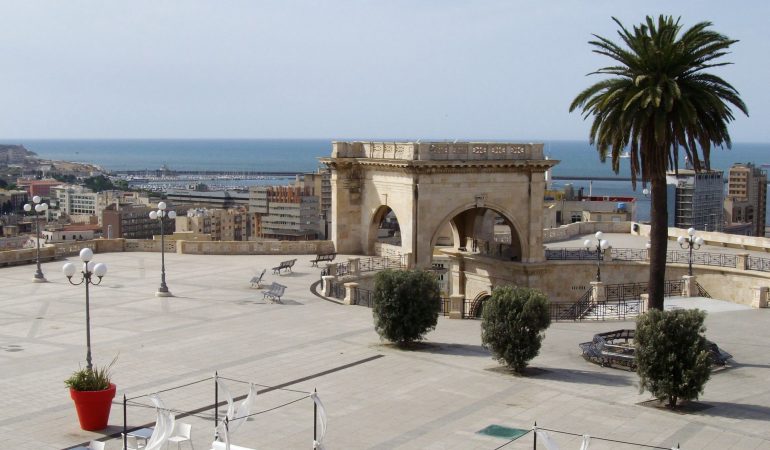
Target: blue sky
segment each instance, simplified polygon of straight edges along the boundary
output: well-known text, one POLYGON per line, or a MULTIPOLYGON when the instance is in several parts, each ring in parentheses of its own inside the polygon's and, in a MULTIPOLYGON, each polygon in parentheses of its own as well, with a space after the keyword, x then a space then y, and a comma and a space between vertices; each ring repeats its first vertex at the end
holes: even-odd
POLYGON ((281 1, 234 0, 222 1, 168 0, 98 1, 33 0, 0 2, 0 105, 0 138, 365 138, 586 139, 589 124, 566 110, 574 95, 598 78, 584 75, 610 62, 590 52, 591 32, 615 38, 614 15, 630 27, 651 13, 680 15, 685 26, 708 19, 719 32, 740 40, 727 59, 735 64, 717 71, 740 91, 752 116, 739 116, 730 129, 734 142, 770 142, 770 57, 770 27, 766 22, 770 8, 768 2, 574 0, 532 1, 379 0, 281 1))

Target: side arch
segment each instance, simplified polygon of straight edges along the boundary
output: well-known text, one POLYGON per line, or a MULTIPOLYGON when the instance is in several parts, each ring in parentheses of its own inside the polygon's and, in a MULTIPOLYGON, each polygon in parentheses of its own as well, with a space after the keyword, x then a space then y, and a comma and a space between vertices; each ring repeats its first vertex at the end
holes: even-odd
MULTIPOLYGON (((375 255, 375 245, 378 241, 378 233, 379 227, 386 215, 391 212, 395 215, 396 221, 399 225, 399 233, 401 233, 402 227, 400 220, 403 216, 395 209, 389 205, 382 204, 370 211, 367 221, 368 226, 367 231, 366 253, 369 255, 375 255)), ((403 236, 399 245, 401 254, 405 253, 403 249, 404 245, 403 236)))
POLYGON ((478 294, 470 304, 468 311, 466 313, 468 318, 481 318, 482 313, 485 302, 492 296, 488 291, 483 291, 478 294))
POLYGON ((520 249, 522 261, 526 261, 530 256, 529 251, 529 243, 528 234, 522 233, 522 229, 518 220, 508 211, 500 205, 494 203, 486 202, 482 207, 474 203, 467 203, 455 209, 445 216, 439 223, 440 225, 433 231, 430 244, 430 248, 435 247, 440 234, 441 228, 445 223, 449 222, 452 228, 452 232, 456 247, 463 247, 464 243, 457 242, 459 238, 459 231, 455 223, 453 222, 456 217, 466 211, 479 208, 491 210, 502 216, 508 223, 511 228, 512 233, 515 233, 520 249))

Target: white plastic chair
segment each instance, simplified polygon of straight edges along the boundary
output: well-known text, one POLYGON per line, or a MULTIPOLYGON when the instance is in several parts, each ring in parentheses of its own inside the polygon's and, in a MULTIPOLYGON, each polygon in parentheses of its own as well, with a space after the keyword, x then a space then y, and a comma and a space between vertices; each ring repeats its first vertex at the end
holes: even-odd
POLYGON ((126 438, 127 449, 130 450, 140 450, 144 448, 144 445, 140 444, 139 442, 139 438, 136 438, 138 437, 131 435, 127 435, 126 438))
POLYGON ((105 448, 105 444, 104 442, 96 441, 90 441, 88 447, 89 450, 104 450, 105 448))
POLYGON ((193 444, 191 438, 191 425, 187 423, 177 422, 172 436, 168 438, 168 443, 177 443, 177 448, 179 449, 182 442, 189 442, 192 449, 194 450, 193 444))

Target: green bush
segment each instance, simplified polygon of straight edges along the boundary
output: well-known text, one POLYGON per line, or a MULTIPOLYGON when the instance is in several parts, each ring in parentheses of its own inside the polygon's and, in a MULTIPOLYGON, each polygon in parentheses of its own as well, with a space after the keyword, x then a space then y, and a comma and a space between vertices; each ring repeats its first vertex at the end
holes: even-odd
POLYGON ((535 289, 507 286, 495 288, 491 297, 486 302, 483 308, 482 319, 482 345, 491 351, 497 360, 506 364, 516 372, 521 372, 532 358, 538 355, 544 335, 543 331, 550 325, 549 302, 543 293, 535 289))
POLYGON ((640 378, 640 392, 646 389, 661 401, 668 400, 667 406, 671 408, 676 407, 678 399, 697 399, 702 392, 710 376, 710 362, 707 341, 703 335, 705 312, 698 310, 684 310, 662 311, 653 309, 638 317, 635 335, 635 351, 637 363, 637 372, 640 378))
POLYGON ((386 270, 376 274, 373 301, 373 312, 375 328, 381 338, 391 341, 400 346, 405 346, 415 341, 421 340, 426 333, 435 328, 441 307, 441 298, 437 280, 433 274, 425 271, 408 271, 386 270))

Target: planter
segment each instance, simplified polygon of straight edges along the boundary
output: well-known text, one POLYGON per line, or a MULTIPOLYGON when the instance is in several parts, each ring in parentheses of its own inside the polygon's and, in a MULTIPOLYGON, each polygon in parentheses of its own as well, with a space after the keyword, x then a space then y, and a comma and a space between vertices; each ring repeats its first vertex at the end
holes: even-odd
POLYGON ((101 430, 107 427, 112 401, 116 392, 116 385, 110 382, 110 388, 99 391, 77 391, 70 388, 70 393, 75 405, 81 429, 91 431, 101 430))

